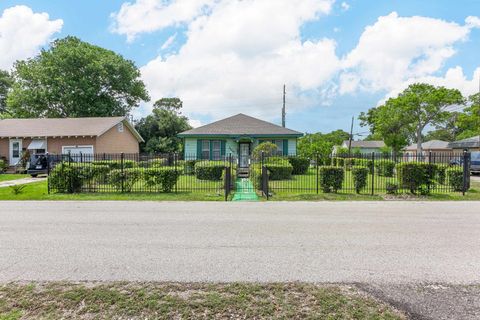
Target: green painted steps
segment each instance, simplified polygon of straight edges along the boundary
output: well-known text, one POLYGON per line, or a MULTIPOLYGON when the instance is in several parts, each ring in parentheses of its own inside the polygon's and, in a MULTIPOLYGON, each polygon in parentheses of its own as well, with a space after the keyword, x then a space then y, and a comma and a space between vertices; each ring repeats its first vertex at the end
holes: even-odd
POLYGON ((258 197, 253 186, 252 182, 247 178, 238 178, 236 181, 236 190, 233 197, 232 201, 258 201, 258 197))

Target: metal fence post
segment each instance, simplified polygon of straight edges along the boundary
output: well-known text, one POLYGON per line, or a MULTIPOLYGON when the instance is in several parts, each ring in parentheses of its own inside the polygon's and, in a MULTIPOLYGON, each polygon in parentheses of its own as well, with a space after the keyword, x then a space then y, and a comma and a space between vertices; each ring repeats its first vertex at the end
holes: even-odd
POLYGON ((47 193, 50 194, 50 157, 48 153, 49 152, 46 152, 47 166, 47 193))
POLYGON ((316 192, 318 195, 319 191, 319 156, 320 155, 316 154, 316 158, 315 162, 316 168, 316 192))
POLYGON ((372 162, 371 171, 371 193, 372 197, 374 195, 375 177, 375 154, 376 153, 372 152, 371 157, 372 162))
POLYGON ((225 165, 225 170, 224 187, 225 201, 228 201, 228 197, 230 192, 231 178, 231 167, 229 163, 228 161, 228 165, 229 166, 225 165))
POLYGON ((469 189, 470 185, 470 161, 471 153, 466 150, 464 150, 463 157, 463 184, 462 191, 463 197, 468 189, 469 189))
MULTIPOLYGON (((178 174, 177 163, 178 157, 178 153, 176 152, 175 151, 173 157, 175 172, 176 177, 178 174)), ((175 183, 175 193, 179 192, 178 191, 177 187, 177 183, 175 183)))
POLYGON ((124 154, 122 151, 121 156, 121 187, 121 192, 124 193, 124 183, 125 179, 124 162, 124 154))

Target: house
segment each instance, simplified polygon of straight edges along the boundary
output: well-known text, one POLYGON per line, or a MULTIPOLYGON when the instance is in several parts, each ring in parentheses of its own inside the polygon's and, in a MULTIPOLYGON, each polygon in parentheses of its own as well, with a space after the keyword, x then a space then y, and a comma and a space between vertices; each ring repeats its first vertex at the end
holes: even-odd
POLYGON ((458 141, 450 142, 448 146, 456 152, 460 152, 464 150, 475 151, 480 151, 480 135, 458 141))
POLYGON ((275 143, 279 154, 286 155, 296 155, 297 139, 303 135, 302 133, 240 113, 236 115, 196 128, 180 133, 178 136, 184 139, 184 147, 185 159, 202 159, 219 160, 224 158, 229 155, 239 159, 239 167, 248 167, 249 162, 252 151, 258 144, 267 141, 275 143))
MULTIPOLYGON (((351 148, 352 152, 357 149, 360 153, 381 153, 381 148, 383 148, 387 145, 382 141, 364 141, 358 140, 360 141, 351 141, 351 148)), ((349 140, 345 140, 340 147, 341 148, 349 149, 350 144, 349 140)), ((333 153, 336 154, 336 150, 340 148, 339 147, 335 145, 333 153)))
MULTIPOLYGON (((446 153, 451 153, 453 150, 449 146, 449 142, 440 140, 431 140, 421 144, 422 146, 422 152, 424 156, 430 152, 437 154, 446 153)), ((415 156, 417 153, 417 145, 418 144, 414 143, 404 148, 405 154, 407 155, 411 155, 415 156)))
POLYGON ((125 117, 93 117, 91 118, 55 118, 33 119, 8 119, 0 120, 0 158, 6 159, 11 166, 17 164, 22 156, 22 151, 29 150, 32 154, 39 153, 62 154, 69 153, 73 154, 116 153, 139 153, 139 143, 144 140, 125 117))

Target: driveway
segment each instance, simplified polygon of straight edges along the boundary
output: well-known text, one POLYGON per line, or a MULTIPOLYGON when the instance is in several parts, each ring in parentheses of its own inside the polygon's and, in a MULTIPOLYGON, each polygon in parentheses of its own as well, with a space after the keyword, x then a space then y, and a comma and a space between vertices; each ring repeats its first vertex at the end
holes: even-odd
POLYGON ((291 281, 326 282, 400 283, 437 282, 459 284, 480 283, 480 202, 294 202, 224 203, 202 202, 120 202, 0 202, 0 281, 25 280, 94 280, 173 281, 291 281))
POLYGON ((37 177, 33 178, 33 177, 22 178, 14 180, 11 180, 0 182, 0 188, 5 187, 10 187, 10 186, 26 184, 38 182, 45 180, 46 180, 47 177, 45 176, 40 176, 42 177, 37 177))

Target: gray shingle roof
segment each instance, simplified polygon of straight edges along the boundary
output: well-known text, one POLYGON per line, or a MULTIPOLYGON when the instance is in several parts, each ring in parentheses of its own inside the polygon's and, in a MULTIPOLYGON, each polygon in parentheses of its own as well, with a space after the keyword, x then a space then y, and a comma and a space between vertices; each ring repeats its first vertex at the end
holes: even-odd
POLYGON ((100 136, 119 123, 123 121, 137 138, 140 141, 144 141, 131 124, 127 121, 125 117, 89 117, 87 118, 52 118, 30 119, 8 119, 0 120, 0 137, 54 137, 77 136, 100 136))
MULTIPOLYGON (((451 149, 449 146, 449 142, 445 141, 437 140, 431 140, 426 142, 422 143, 422 149, 425 150, 430 150, 437 149, 435 150, 444 149, 451 149)), ((417 144, 415 143, 405 148, 405 150, 410 150, 415 151, 417 148, 417 144)))
POLYGON ((480 147, 480 136, 473 136, 475 137, 467 138, 462 140, 451 142, 449 143, 449 147, 452 148, 458 149, 471 148, 475 148, 480 147))
POLYGON ((241 113, 197 128, 196 128, 180 133, 179 136, 192 136, 215 135, 229 135, 233 136, 246 135, 280 135, 287 136, 291 135, 298 136, 304 135, 302 133, 297 131, 285 128, 241 113))
MULTIPOLYGON (((385 143, 382 141, 352 141, 351 146, 353 148, 380 148, 385 147, 385 143)), ((348 147, 349 143, 349 141, 347 140, 345 140, 342 145, 348 147)))

